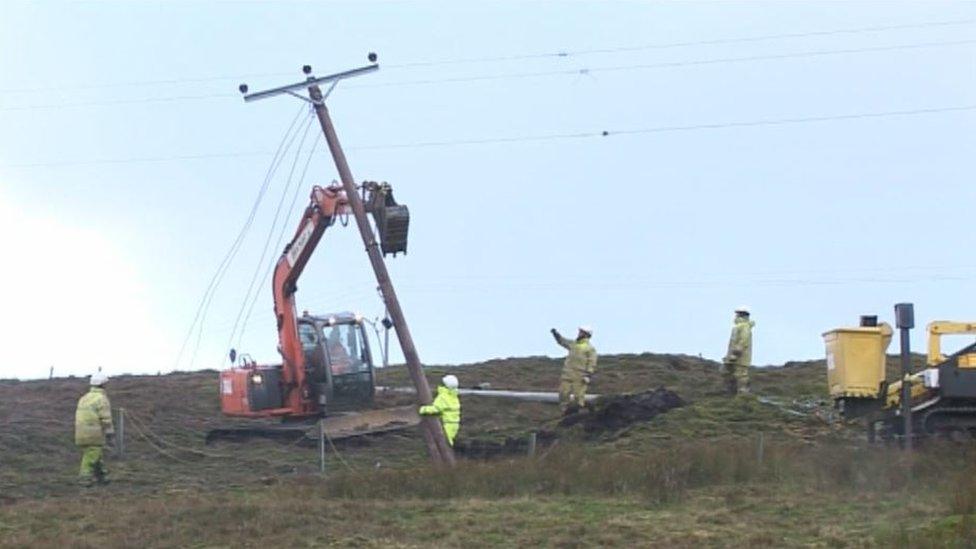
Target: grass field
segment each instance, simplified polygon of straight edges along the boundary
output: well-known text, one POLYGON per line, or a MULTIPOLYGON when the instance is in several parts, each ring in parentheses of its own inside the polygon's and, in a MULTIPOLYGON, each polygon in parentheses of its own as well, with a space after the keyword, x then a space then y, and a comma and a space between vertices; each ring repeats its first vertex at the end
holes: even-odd
MULTIPOLYGON (((338 456, 330 450, 327 474, 319 475, 314 447, 268 441, 203 445, 206 430, 228 423, 219 417, 215 372, 118 377, 109 388, 113 404, 131 413, 126 459, 109 459, 113 484, 94 490, 74 485, 78 455, 71 443, 74 404, 86 385, 79 379, 0 383, 0 545, 121 547, 306 546, 423 547, 456 546, 781 546, 969 547, 976 538, 976 449, 956 444, 930 443, 910 457, 893 448, 866 445, 859 427, 836 420, 826 402, 823 363, 811 362, 755 370, 753 387, 761 398, 730 399, 720 395, 717 364, 694 357, 644 354, 604 357, 592 391, 607 394, 639 391, 664 386, 677 392, 690 404, 623 430, 593 434, 557 427, 558 411, 553 405, 465 397, 462 435, 466 440, 499 441, 542 429, 554 432, 559 441, 533 457, 514 455, 488 461, 463 459, 454 471, 428 467, 424 445, 417 431, 404 431, 338 443, 338 456)), ((493 388, 552 390, 558 377, 559 360, 531 358, 498 360, 452 368, 466 385, 489 382, 493 388)), ((380 374, 381 385, 406 384, 405 370, 392 367, 380 374)), ((380 406, 404 401, 402 395, 376 403, 380 406)), ((432 382, 446 368, 428 369, 432 382)))

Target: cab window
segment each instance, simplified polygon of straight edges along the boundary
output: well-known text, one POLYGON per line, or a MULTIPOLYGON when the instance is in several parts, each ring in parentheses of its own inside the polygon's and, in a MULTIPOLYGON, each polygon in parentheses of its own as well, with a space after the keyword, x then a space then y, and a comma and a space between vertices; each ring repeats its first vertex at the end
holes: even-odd
POLYGON ((306 323, 299 323, 298 328, 299 337, 303 350, 307 353, 315 350, 318 344, 318 337, 314 326, 306 323))
POLYGON ((342 324, 334 326, 326 326, 323 330, 323 337, 327 345, 325 345, 333 375, 353 374, 368 370, 366 351, 362 336, 362 331, 357 324, 342 324))

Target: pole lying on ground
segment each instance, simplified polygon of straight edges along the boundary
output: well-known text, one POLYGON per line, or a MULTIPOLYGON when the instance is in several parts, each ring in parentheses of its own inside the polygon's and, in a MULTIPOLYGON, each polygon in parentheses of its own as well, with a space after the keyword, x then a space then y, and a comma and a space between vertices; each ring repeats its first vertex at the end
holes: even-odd
MULTIPOLYGON (((462 396, 477 396, 493 398, 501 398, 533 402, 550 403, 559 403, 559 392, 522 391, 458 388, 458 394, 462 396)), ((377 386, 376 393, 390 392, 404 394, 415 394, 417 389, 410 387, 399 387, 377 386)), ((594 402, 600 398, 601 394, 589 394, 584 398, 587 403, 594 402)))
POLYGON ((911 385, 910 381, 911 371, 910 340, 910 331, 914 326, 914 318, 913 303, 900 303, 895 305, 896 326, 900 331, 900 355, 902 371, 901 411, 903 418, 904 449, 911 451, 913 432, 911 402, 911 385))

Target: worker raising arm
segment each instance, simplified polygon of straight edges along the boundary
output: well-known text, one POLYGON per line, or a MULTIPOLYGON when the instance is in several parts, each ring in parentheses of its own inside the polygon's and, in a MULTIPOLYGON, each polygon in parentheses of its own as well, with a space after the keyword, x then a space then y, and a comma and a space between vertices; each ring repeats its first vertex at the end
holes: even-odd
POLYGON ((588 386, 597 364, 597 352, 590 342, 594 330, 588 326, 580 326, 575 341, 563 337, 555 328, 551 329, 552 334, 558 344, 569 351, 565 360, 560 380, 559 397, 564 414, 571 413, 586 406, 585 399, 588 386))

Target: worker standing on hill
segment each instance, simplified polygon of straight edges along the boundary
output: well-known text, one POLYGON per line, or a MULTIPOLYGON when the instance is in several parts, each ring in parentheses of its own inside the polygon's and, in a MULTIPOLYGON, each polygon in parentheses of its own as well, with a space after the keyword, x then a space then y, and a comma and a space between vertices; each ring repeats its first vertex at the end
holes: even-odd
POLYGON ((724 373, 727 391, 732 396, 739 394, 746 394, 750 393, 748 374, 748 370, 751 365, 752 357, 752 329, 755 325, 754 321, 750 320, 750 312, 748 307, 740 306, 735 311, 735 318, 729 342, 727 353, 723 360, 724 366, 724 373))
POLYGON ((79 399, 76 410, 75 423, 75 444, 80 448, 82 455, 79 476, 80 483, 85 486, 91 486, 95 481, 99 484, 107 484, 107 472, 103 459, 103 445, 114 445, 114 430, 110 402, 106 394, 105 387, 110 378, 98 371, 90 377, 90 390, 79 399))
POLYGON ((439 416, 448 443, 453 446, 461 422, 461 407, 458 392, 459 382, 457 377, 451 374, 443 376, 441 385, 437 387, 437 394, 432 404, 420 407, 419 415, 439 416))
POLYGON ((560 380, 559 398, 564 414, 571 413, 586 406, 585 398, 588 386, 597 364, 597 352, 590 342, 593 331, 589 326, 580 326, 578 330, 577 337, 575 341, 562 337, 555 328, 551 329, 551 333, 559 345, 566 348, 569 352, 565 360, 560 380))

